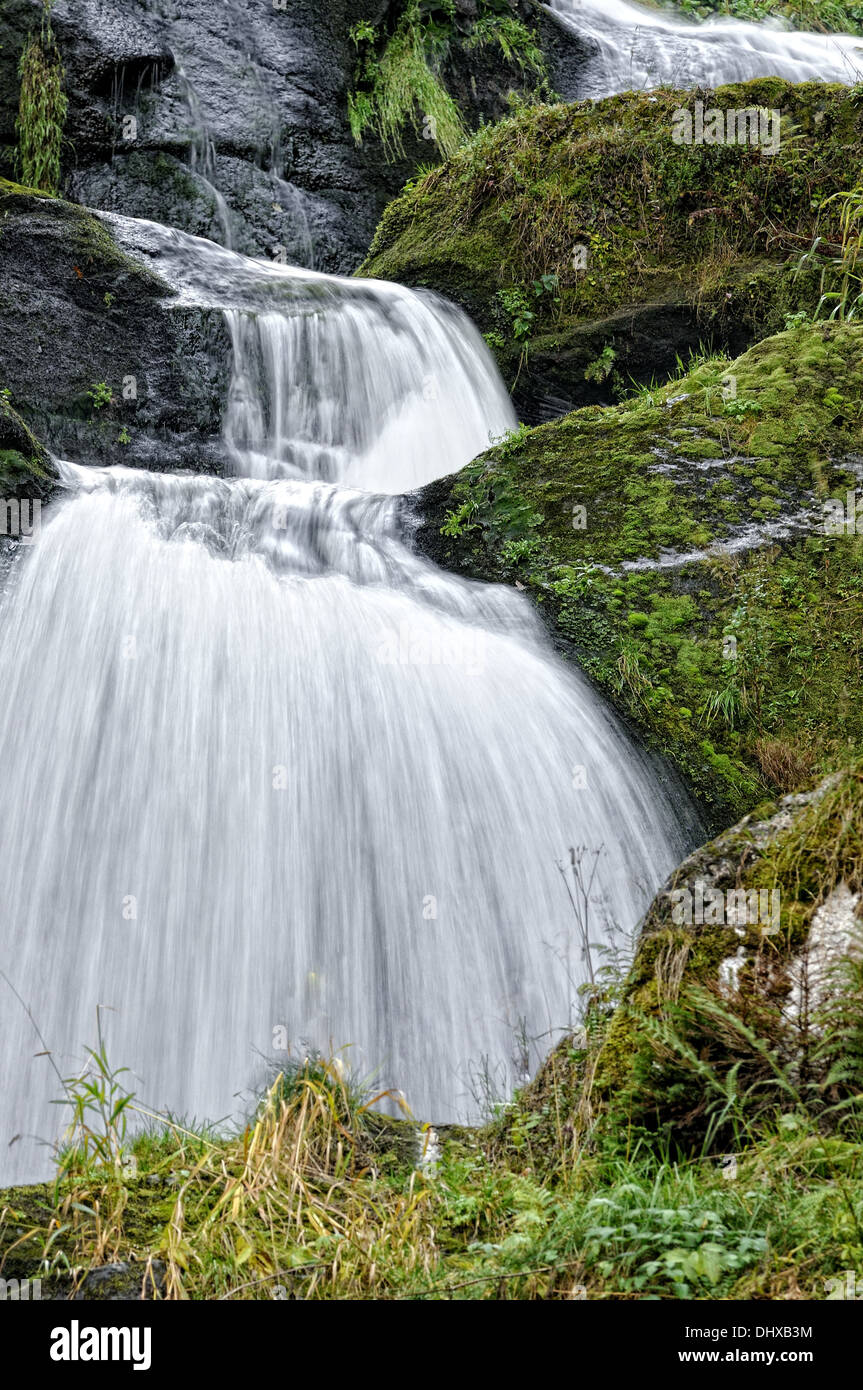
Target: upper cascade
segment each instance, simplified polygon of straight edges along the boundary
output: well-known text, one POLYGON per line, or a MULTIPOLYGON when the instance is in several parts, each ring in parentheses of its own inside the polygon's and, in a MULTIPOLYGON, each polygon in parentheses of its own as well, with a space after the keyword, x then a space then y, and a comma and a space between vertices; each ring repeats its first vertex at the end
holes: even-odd
POLYGON ((825 35, 724 18, 694 22, 619 0, 549 0, 549 8, 586 43, 592 55, 579 75, 579 96, 599 98, 630 90, 645 90, 661 86, 709 88, 774 75, 790 81, 819 81, 854 84, 863 76, 863 39, 849 35, 825 35))
POLYGON ((220 308, 226 315, 233 346, 232 377, 223 430, 237 476, 316 479, 386 493, 405 493, 461 467, 516 424, 515 412, 490 352, 466 314, 439 297, 386 282, 331 276, 277 263, 259 261, 156 223, 105 215, 122 240, 151 263, 185 301, 220 308))

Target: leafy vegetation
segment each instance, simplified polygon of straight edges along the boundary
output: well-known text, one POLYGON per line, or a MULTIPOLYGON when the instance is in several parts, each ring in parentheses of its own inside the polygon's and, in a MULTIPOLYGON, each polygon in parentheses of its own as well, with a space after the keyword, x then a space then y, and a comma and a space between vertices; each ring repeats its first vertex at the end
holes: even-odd
POLYGON ((68 103, 63 87, 65 74, 50 22, 50 13, 53 0, 43 0, 43 12, 40 32, 28 35, 19 65, 21 84, 19 110, 16 126, 18 145, 15 154, 15 164, 18 175, 25 185, 45 193, 56 194, 59 188, 63 135, 68 103))
POLYGON ((390 159, 404 156, 403 133, 408 125, 448 157, 468 138, 461 110, 447 89, 443 72, 454 43, 462 41, 466 51, 497 45, 506 60, 523 75, 547 86, 543 56, 534 36, 522 22, 491 0, 480 0, 480 15, 459 33, 453 0, 408 0, 391 34, 382 32, 368 20, 357 21, 350 34, 358 53, 354 87, 348 98, 348 113, 352 132, 358 143, 369 130, 379 136, 390 159))

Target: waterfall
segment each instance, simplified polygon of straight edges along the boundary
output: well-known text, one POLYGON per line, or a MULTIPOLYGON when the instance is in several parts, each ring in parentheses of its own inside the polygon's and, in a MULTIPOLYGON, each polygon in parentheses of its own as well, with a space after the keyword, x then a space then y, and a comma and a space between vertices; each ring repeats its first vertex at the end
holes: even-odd
MULTIPOLYGON (((446 576, 404 543, 401 492, 461 466, 515 422, 507 395, 481 338, 458 310, 396 286, 333 279, 249 260, 188 236, 111 218, 192 301, 219 303, 233 332, 235 366, 224 429, 236 476, 220 478, 61 464, 65 492, 46 510, 41 536, 19 565, 1 614, 6 674, 0 694, 4 787, 0 816, 1 967, 28 1006, 64 1076, 79 1066, 102 1004, 109 1055, 147 1106, 201 1119, 237 1116, 267 1069, 306 1049, 339 1050, 355 1071, 402 1090, 415 1115, 437 1122, 477 1117, 475 1072, 487 1067, 504 1091, 525 1078, 570 1021, 585 961, 558 864, 574 845, 597 857, 592 936, 633 930, 652 893, 688 847, 680 813, 649 764, 579 671, 556 660, 524 595, 446 576)), ((21 1002, 0 982, 0 1022, 9 1079, 0 1098, 0 1172, 7 1183, 45 1172, 59 1086, 21 1002)))
POLYGON ((692 23, 667 12, 644 9, 625 0, 549 0, 548 8, 566 25, 576 31, 593 53, 579 79, 579 96, 598 98, 629 90, 643 90, 665 85, 681 88, 712 87, 767 76, 776 76, 795 82, 811 80, 844 83, 858 83, 863 73, 863 39, 839 35, 822 35, 722 18, 692 23))

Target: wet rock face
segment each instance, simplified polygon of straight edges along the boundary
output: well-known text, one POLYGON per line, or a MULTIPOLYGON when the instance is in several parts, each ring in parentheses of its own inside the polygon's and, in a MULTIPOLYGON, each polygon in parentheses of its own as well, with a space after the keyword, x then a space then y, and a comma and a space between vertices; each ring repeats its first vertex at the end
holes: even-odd
MULTIPOLYGON (((76 202, 130 216, 148 218, 226 243, 249 255, 272 256, 325 271, 348 272, 361 261, 383 209, 418 164, 435 157, 419 131, 405 141, 406 159, 388 164, 376 139, 357 147, 348 126, 347 101, 357 56, 348 31, 359 18, 390 24, 403 7, 395 0, 221 0, 56 0, 51 19, 66 69, 69 104, 64 192, 76 202)), ((505 63, 498 48, 466 53, 456 46, 445 78, 471 124, 503 114, 508 90, 522 81, 518 68, 505 63)), ((0 54, 0 145, 13 145, 18 86, 15 66, 27 32, 38 20, 41 0, 4 0, 0 54)), ((564 58, 577 49, 552 20, 539 20, 557 64, 552 74, 567 86, 564 58)), ((12 168, 0 164, 0 173, 13 177, 12 168)), ((534 6, 518 5, 527 17, 534 6)))
POLYGON ((220 421, 231 359, 228 338, 221 312, 176 306, 172 289, 121 251, 104 223, 84 210, 56 200, 30 197, 3 190, 0 184, 0 325, 0 383, 36 435, 59 456, 105 464, 147 467, 159 471, 181 468, 212 472, 225 471, 220 421))

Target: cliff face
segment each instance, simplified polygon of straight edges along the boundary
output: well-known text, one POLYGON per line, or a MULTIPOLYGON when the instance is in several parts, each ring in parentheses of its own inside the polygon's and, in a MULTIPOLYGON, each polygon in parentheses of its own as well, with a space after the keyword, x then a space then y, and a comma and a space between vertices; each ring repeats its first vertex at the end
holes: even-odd
MULTIPOLYGON (((382 210, 418 165, 436 158, 418 110, 405 130, 403 155, 391 162, 372 133, 356 144, 348 120, 348 95, 355 80, 359 50, 350 33, 361 20, 375 28, 379 49, 405 12, 405 0, 287 0, 261 4, 123 0, 55 0, 51 21, 65 71, 69 109, 63 151, 63 192, 76 202, 130 216, 149 218, 233 245, 237 250, 328 271, 349 271, 362 259, 382 210)), ((447 19, 440 57, 441 78, 458 102, 468 127, 503 114, 508 90, 531 86, 535 78, 496 44, 469 49, 464 42, 480 11, 472 0, 447 19)), ((6 0, 0 22, 0 146, 14 147, 19 84, 16 66, 28 32, 40 24, 41 0, 6 0)), ((572 84, 580 59, 579 43, 533 5, 512 3, 505 16, 537 20, 553 80, 566 93, 572 84)), ((16 177, 7 156, 0 175, 16 177)))

